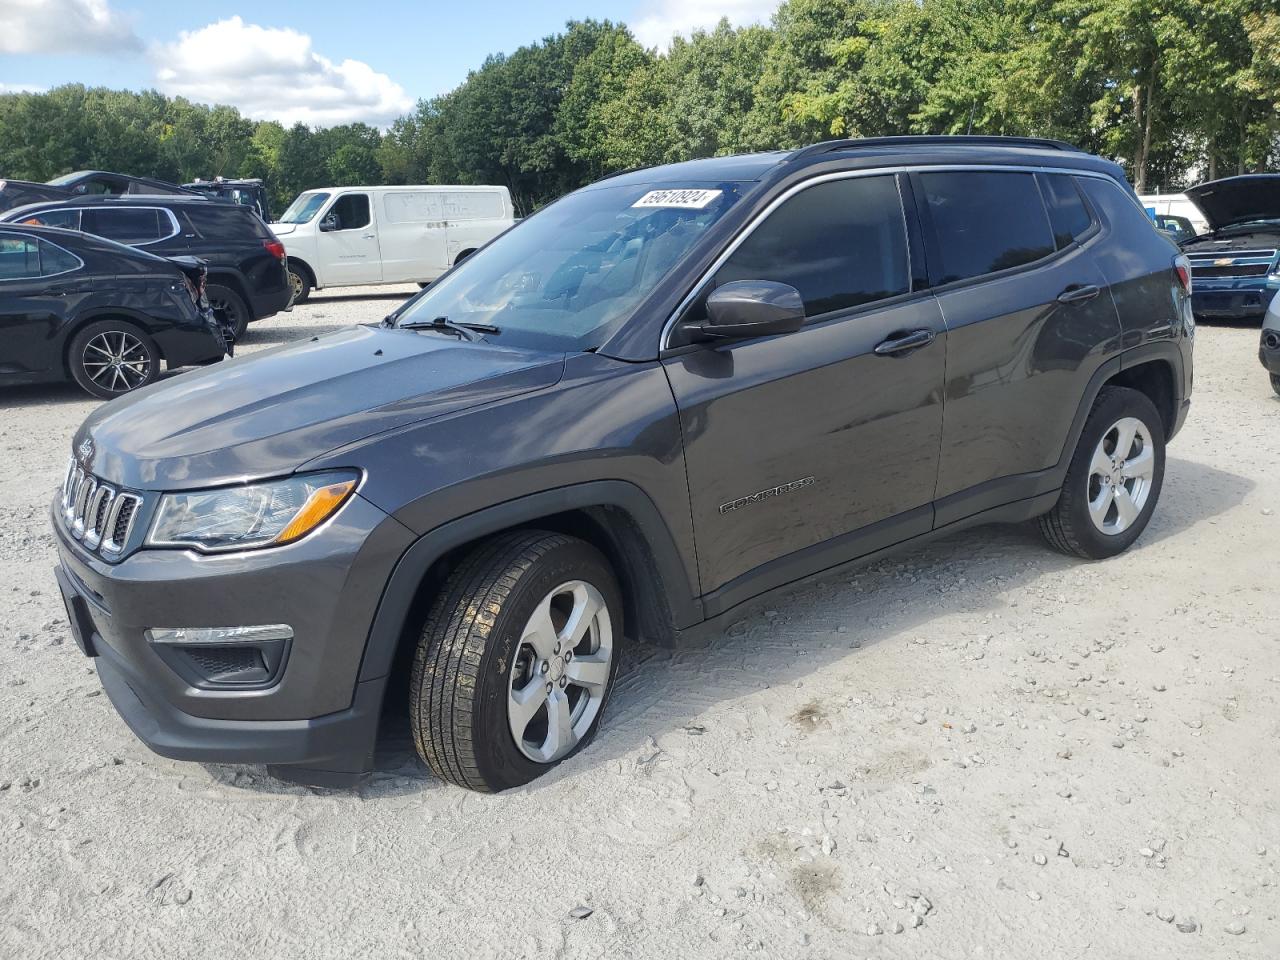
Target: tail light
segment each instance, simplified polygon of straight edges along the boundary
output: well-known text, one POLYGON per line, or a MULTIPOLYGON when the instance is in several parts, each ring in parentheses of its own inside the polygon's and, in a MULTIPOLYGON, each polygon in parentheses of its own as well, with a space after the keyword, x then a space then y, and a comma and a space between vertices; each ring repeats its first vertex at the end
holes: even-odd
POLYGON ((1189 296, 1192 292, 1192 274, 1190 260, 1184 255, 1179 255, 1174 258, 1173 265, 1174 271, 1185 293, 1189 296))
POLYGON ((271 255, 282 261, 286 258, 286 253, 284 245, 279 241, 275 239, 267 239, 262 242, 264 247, 271 255))

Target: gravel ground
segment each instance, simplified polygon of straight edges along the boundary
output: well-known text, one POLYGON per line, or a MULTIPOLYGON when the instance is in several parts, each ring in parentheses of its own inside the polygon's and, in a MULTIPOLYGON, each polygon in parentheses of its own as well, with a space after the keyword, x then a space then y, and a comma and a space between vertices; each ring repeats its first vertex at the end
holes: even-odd
MULTIPOLYGON (((1189 424, 1171 448, 1162 502, 1148 531, 1127 556, 1091 565, 1053 555, 1022 527, 975 530, 779 597, 704 644, 672 651, 637 646, 629 652, 600 738, 584 753, 529 788, 486 797, 439 784, 417 762, 403 728, 391 732, 372 782, 354 793, 285 786, 257 768, 206 767, 152 756, 119 721, 69 637, 50 569, 56 558, 45 509, 66 460, 69 435, 95 404, 70 387, 11 390, 0 398, 0 853, 0 956, 32 958, 417 957, 780 957, 1023 958, 1276 957, 1280 952, 1280 626, 1277 601, 1280 406, 1256 360, 1257 328, 1205 327, 1199 333, 1196 392, 1189 424)), ((411 287, 330 294, 250 329, 248 350, 383 316, 411 287)))

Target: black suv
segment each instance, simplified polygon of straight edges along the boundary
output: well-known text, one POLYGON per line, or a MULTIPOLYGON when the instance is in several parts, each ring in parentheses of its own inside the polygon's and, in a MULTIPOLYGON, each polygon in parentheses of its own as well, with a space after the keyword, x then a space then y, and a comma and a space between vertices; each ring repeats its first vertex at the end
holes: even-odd
POLYGON ((207 298, 222 322, 239 338, 251 321, 262 320, 290 307, 292 292, 287 275, 284 247, 253 209, 194 196, 86 197, 65 201, 30 204, 6 212, 0 221, 53 226, 91 233, 165 257, 188 255, 202 259, 209 269, 207 298))
POLYGON ((0 179, 0 212, 25 204, 48 200, 71 199, 87 195, 189 195, 189 191, 178 185, 155 179, 97 171, 77 171, 59 177, 47 183, 0 179))
POLYGON ((688 631, 720 625, 750 599, 852 561, 978 523, 1037 520, 1052 547, 1088 560, 1114 556, 1140 536, 1158 502, 1168 441, 1182 425, 1191 393, 1193 327, 1186 262, 1152 224, 1116 165, 1046 140, 904 138, 826 143, 792 152, 701 160, 618 175, 571 194, 517 225, 375 326, 360 326, 199 372, 106 405, 80 427, 53 514, 61 561, 57 572, 78 644, 95 660, 107 694, 136 733, 161 755, 210 761, 267 762, 279 776, 336 785, 369 772, 382 704, 408 713, 420 755, 440 777, 472 789, 498 790, 527 782, 581 748, 597 730, 626 637, 672 644, 688 631), (104 512, 115 533, 109 553, 85 541, 104 512))

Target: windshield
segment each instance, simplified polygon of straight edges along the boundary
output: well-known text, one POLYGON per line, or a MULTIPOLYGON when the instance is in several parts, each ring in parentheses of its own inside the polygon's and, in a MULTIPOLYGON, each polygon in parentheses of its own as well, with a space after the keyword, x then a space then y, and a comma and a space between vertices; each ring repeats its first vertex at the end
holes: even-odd
POLYGON ((739 197, 739 183, 722 183, 712 188, 635 185, 596 188, 572 194, 511 229, 408 304, 397 317, 398 324, 427 323, 440 316, 456 324, 482 324, 499 327, 500 335, 486 334, 486 339, 499 339, 502 344, 554 350, 582 350, 598 346, 739 197))
POLYGON ((299 224, 309 222, 329 199, 329 193, 301 193, 286 210, 277 222, 291 224, 299 224))

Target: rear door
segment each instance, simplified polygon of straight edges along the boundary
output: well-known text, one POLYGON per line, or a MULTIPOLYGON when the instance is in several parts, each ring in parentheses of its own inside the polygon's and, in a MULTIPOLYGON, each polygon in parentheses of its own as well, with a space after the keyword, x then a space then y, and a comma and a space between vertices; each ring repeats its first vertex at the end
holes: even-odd
POLYGON ((326 285, 336 286, 378 283, 384 280, 376 222, 369 193, 353 192, 340 194, 321 215, 316 241, 322 274, 326 285))
POLYGON ((382 252, 384 281, 393 282, 428 282, 440 276, 448 267, 447 234, 443 205, 443 192, 431 190, 415 190, 406 188, 386 191, 380 195, 381 211, 380 243, 382 252))
POLYGON ((130 246, 147 248, 178 235, 180 231, 176 218, 166 209, 158 207, 124 206, 115 207, 92 206, 81 209, 81 228, 84 232, 94 234, 130 246))
POLYGON ((1095 370, 1118 346, 1119 320, 1104 278, 1089 250, 1098 225, 1072 176, 1001 170, 946 170, 912 175, 929 254, 930 274, 948 332, 944 418, 936 505, 938 526, 998 505, 1046 492, 1042 473, 1059 463, 1082 396, 1095 370))
POLYGON ((768 588, 931 529, 942 413, 945 339, 939 306, 921 282, 913 282, 911 226, 904 216, 898 176, 886 174, 815 182, 781 203, 730 255, 684 318, 695 322, 705 316, 704 294, 719 283, 756 278, 791 284, 801 292, 809 319, 798 332, 781 336, 685 348, 663 361, 680 411, 702 589, 711 615, 768 588), (923 332, 922 346, 885 353, 908 334, 923 332))

